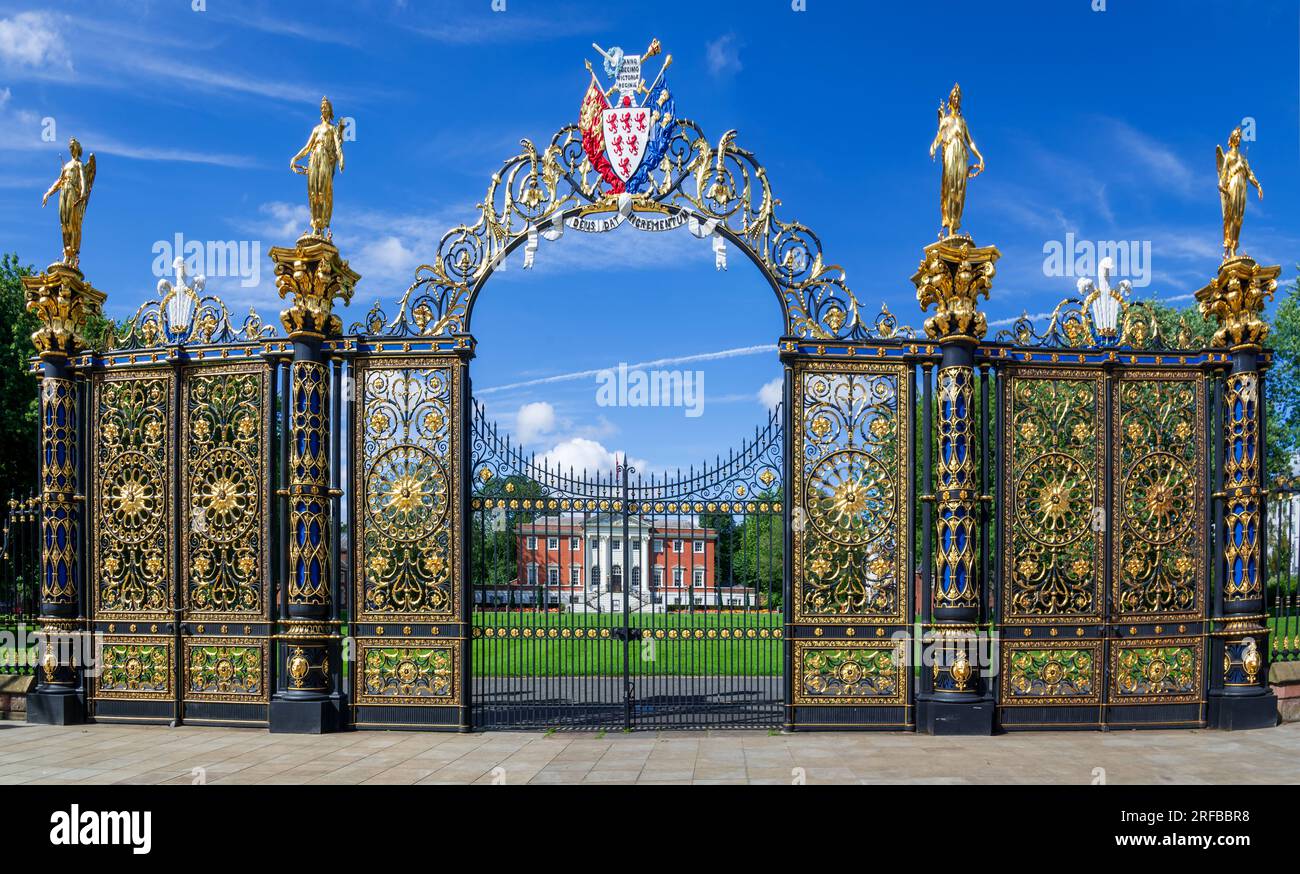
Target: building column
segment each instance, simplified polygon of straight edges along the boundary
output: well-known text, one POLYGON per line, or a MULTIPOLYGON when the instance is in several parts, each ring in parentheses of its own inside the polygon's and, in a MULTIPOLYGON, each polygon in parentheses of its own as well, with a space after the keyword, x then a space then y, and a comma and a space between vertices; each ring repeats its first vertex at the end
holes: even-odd
POLYGON ((935 524, 934 574, 929 593, 931 617, 923 632, 923 690, 918 699, 918 726, 932 734, 992 734, 994 701, 981 655, 992 649, 982 644, 981 583, 977 570, 980 492, 978 479, 975 404, 975 349, 986 332, 985 316, 977 310, 976 299, 981 293, 987 298, 999 253, 995 247, 976 248, 971 238, 960 234, 927 246, 922 264, 913 278, 923 310, 934 304, 938 311, 924 323, 927 335, 938 342, 941 358, 938 371, 937 472, 933 496, 935 524))
POLYGON ((1217 316, 1219 327, 1212 345, 1231 348, 1232 358, 1223 393, 1221 456, 1222 491, 1215 497, 1222 502, 1222 528, 1216 535, 1216 577, 1223 582, 1213 601, 1214 613, 1211 623, 1209 725, 1226 730, 1273 726, 1277 721, 1277 700, 1268 685, 1269 630, 1265 608, 1265 491, 1262 473, 1265 445, 1261 424, 1264 399, 1260 359, 1269 328, 1262 318, 1264 303, 1274 294, 1281 266, 1261 267, 1246 255, 1224 260, 1214 281, 1196 293, 1203 314, 1217 316))
POLYGON ((40 629, 37 635, 39 658, 38 684, 27 699, 27 722, 63 725, 84 722, 83 668, 89 661, 81 578, 84 484, 79 481, 84 437, 78 417, 80 384, 68 360, 84 348, 84 329, 90 313, 98 314, 105 296, 86 282, 79 268, 58 262, 39 275, 22 277, 27 309, 39 318, 41 326, 31 337, 41 359, 40 412, 41 431, 39 468, 41 484, 40 583, 40 629))
POLYGON ((283 496, 289 521, 288 576, 282 582, 287 610, 277 626, 277 657, 287 680, 271 699, 270 731, 284 733, 323 733, 339 725, 341 648, 337 593, 332 590, 331 566, 335 553, 330 524, 332 497, 330 440, 338 426, 330 411, 330 365, 322 350, 325 339, 341 334, 341 320, 331 312, 334 298, 349 300, 358 277, 339 256, 337 248, 325 238, 307 234, 291 249, 276 247, 270 249, 281 297, 293 295, 292 305, 280 315, 293 346, 287 407, 289 450, 288 486, 283 496))

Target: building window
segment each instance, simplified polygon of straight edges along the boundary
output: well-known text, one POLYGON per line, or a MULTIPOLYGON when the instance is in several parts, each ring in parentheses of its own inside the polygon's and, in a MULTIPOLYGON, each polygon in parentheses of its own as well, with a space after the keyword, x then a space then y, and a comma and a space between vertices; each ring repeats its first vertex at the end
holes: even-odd
POLYGON ((569 547, 571 551, 575 551, 580 550, 581 546, 581 541, 579 537, 569 537, 569 547))
POLYGON ((662 553, 664 550, 664 541, 660 538, 655 538, 652 542, 652 551, 655 553, 662 553))
POLYGON ((652 570, 652 582, 657 587, 661 587, 663 584, 663 567, 654 567, 652 570))
POLYGON ((684 550, 683 541, 679 539, 673 541, 673 553, 682 553, 684 550))
POLYGON ((673 569, 673 588, 681 588, 683 579, 683 569, 679 567, 673 569))
POLYGON ((538 580, 537 567, 537 563, 529 563, 527 567, 527 582, 531 585, 536 585, 538 580))
POLYGON ((581 585, 581 568, 577 567, 570 567, 570 585, 581 585))
POLYGON ((617 552, 621 552, 621 548, 622 544, 620 539, 611 539, 611 545, 612 551, 617 552))
POLYGON ((638 566, 634 566, 631 571, 631 585, 633 589, 639 591, 641 584, 641 568, 638 566))
POLYGON ((697 540, 693 542, 693 552, 697 554, 703 554, 705 551, 705 542, 702 540, 697 540))
POLYGON ((601 571, 600 566, 596 565, 591 568, 590 575, 590 586, 593 588, 599 588, 601 577, 601 571))
POLYGON ((696 587, 704 587, 705 573, 703 569, 695 569, 693 573, 694 585, 696 587))
POLYGON ((526 539, 526 545, 527 549, 532 550, 536 549, 536 536, 528 536, 526 539))
POLYGON ((614 565, 611 569, 611 573, 610 577, 611 583, 611 588, 616 589, 621 587, 622 579, 622 568, 618 565, 614 565))
POLYGON ((631 548, 633 552, 639 554, 641 550, 641 540, 634 540, 631 544, 631 548))
POLYGON ((560 579, 559 567, 550 567, 547 572, 548 584, 554 586, 558 586, 560 579))
POLYGON ((559 537, 548 537, 547 542, 547 549, 550 551, 557 551, 559 548, 559 537))

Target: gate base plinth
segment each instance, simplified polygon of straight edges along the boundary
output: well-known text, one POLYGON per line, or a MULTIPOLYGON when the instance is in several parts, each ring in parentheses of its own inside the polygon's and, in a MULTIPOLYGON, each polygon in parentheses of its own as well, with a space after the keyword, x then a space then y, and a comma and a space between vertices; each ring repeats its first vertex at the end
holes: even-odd
POLYGON ((1224 730, 1244 730, 1273 727, 1278 724, 1278 704, 1276 696, 1271 690, 1262 695, 1242 696, 1210 696, 1208 727, 1224 730))
POLYGON ((993 734, 996 708, 992 698, 981 698, 967 702, 956 702, 931 699, 918 699, 918 729, 932 735, 965 735, 988 736, 993 734))
POLYGON ((26 696, 26 720, 29 724, 68 725, 85 723, 85 706, 79 695, 74 693, 49 693, 34 690, 26 696))
POLYGON ((337 725, 337 704, 329 699, 304 701, 298 700, 273 698, 270 705, 269 732, 274 733, 320 734, 335 732, 337 725))

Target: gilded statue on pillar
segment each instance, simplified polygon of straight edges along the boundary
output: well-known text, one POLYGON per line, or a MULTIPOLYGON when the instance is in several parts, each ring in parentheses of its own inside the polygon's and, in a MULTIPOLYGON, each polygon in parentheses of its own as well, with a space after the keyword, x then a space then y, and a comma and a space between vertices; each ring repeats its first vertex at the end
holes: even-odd
POLYGON ((61 263, 76 268, 79 264, 79 254, 84 216, 96 173, 96 160, 93 152, 84 163, 81 159, 84 149, 75 137, 69 140, 70 159, 62 165, 59 176, 47 191, 42 200, 43 208, 55 191, 59 193, 58 208, 62 236, 63 254, 61 263))
POLYGON ((313 129, 307 142, 290 161, 291 171, 307 176, 309 202, 311 217, 311 234, 328 239, 333 206, 333 179, 336 167, 339 173, 344 171, 343 135, 343 121, 335 122, 332 105, 328 99, 323 97, 320 104, 321 121, 313 129), (299 163, 305 156, 309 159, 306 167, 299 163))
POLYGON ((1262 187, 1253 173, 1245 156, 1240 150, 1242 132, 1239 126, 1230 133, 1226 155, 1221 146, 1216 145, 1216 163, 1223 221, 1223 241, 1225 261, 1237 256, 1249 185, 1254 185, 1262 202, 1263 195, 1262 187))
POLYGON ((984 168, 984 160, 971 136, 965 120, 961 113, 961 90, 959 84, 954 84, 945 106, 941 103, 938 110, 938 130, 930 147, 930 156, 933 161, 937 149, 941 149, 942 160, 941 191, 942 222, 945 234, 950 237, 956 235, 960 227, 966 196, 967 180, 980 174, 984 168), (972 168, 970 158, 972 153, 979 163, 972 168))
POLYGON ((1262 189, 1240 149, 1241 131, 1239 127, 1230 134, 1227 153, 1216 145, 1218 184, 1223 218, 1223 260, 1213 281, 1195 293, 1202 316, 1216 318, 1219 327, 1212 339, 1214 346, 1226 346, 1236 350, 1256 350, 1262 347, 1269 333, 1269 326, 1262 316, 1266 303, 1273 298, 1281 271, 1280 265, 1260 265, 1247 255, 1239 253, 1241 229, 1249 187, 1253 184, 1262 200, 1262 189))

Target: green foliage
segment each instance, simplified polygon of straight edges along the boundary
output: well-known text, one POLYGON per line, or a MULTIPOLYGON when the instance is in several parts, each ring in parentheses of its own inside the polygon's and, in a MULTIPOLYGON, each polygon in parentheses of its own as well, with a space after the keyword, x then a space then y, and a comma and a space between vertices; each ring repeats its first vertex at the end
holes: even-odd
MULTIPOLYGON (((475 586, 493 586, 506 585, 518 575, 518 555, 514 526, 532 522, 539 514, 528 511, 510 511, 495 508, 476 511, 471 516, 470 576, 475 586)), ((517 474, 511 476, 494 478, 476 491, 476 497, 510 499, 536 499, 544 496, 544 489, 537 481, 517 474)))
POLYGON ((1215 322, 1202 316, 1197 305, 1180 308, 1153 299, 1140 302, 1143 308, 1154 313, 1160 336, 1167 346, 1194 348, 1209 346, 1217 326, 1215 322), (1180 342, 1180 334, 1185 330, 1188 334, 1187 343, 1180 342))
POLYGON ((1296 456, 1300 451, 1300 277, 1286 286, 1271 320, 1272 325, 1267 344, 1273 350, 1274 360, 1267 376, 1267 470, 1270 475, 1290 474, 1296 456))
POLYGON ((37 381, 28 369, 35 350, 30 337, 39 325, 36 318, 27 312, 20 277, 34 274, 34 268, 21 266, 16 253, 0 256, 0 410, 4 411, 0 418, 0 496, 6 496, 12 491, 27 491, 35 487, 37 475, 37 433, 39 418, 37 381))
MULTIPOLYGON (((752 587, 758 600, 757 607, 777 609, 782 603, 783 560, 784 552, 784 527, 781 515, 768 513, 747 514, 735 531, 731 561, 734 584, 752 587)), ((760 500, 779 500, 777 492, 757 497, 760 500)))

